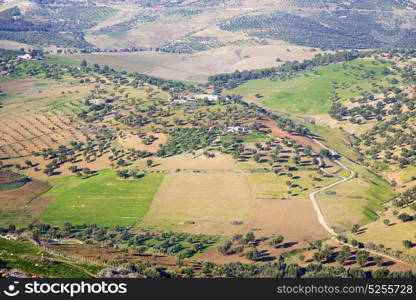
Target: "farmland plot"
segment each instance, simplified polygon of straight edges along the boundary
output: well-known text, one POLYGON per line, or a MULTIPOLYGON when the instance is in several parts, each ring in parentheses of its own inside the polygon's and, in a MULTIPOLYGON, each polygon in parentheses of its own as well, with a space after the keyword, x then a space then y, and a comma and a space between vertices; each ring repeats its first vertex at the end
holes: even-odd
POLYGON ((171 174, 166 176, 162 184, 148 213, 140 225, 143 226, 167 229, 178 231, 194 232, 208 234, 228 235, 240 229, 241 226, 233 225, 233 222, 246 222, 249 216, 249 212, 252 204, 252 191, 245 174, 202 174, 194 173, 192 174, 171 174))
POLYGON ((47 148, 56 148, 60 145, 68 145, 70 141, 86 142, 86 136, 79 130, 75 129, 82 124, 80 122, 71 120, 63 115, 48 113, 50 114, 26 114, 19 117, 13 116, 2 120, 2 127, 0 130, 0 158, 21 157, 30 155, 34 151, 40 151, 47 148))
POLYGON ((160 184, 163 178, 163 174, 148 174, 139 179, 125 180, 119 179, 114 171, 110 170, 99 171, 98 174, 87 179, 78 178, 74 176, 70 176, 49 181, 53 187, 45 196, 55 196, 53 201, 42 215, 41 220, 47 223, 61 226, 67 222, 74 224, 96 224, 101 227, 130 226, 136 223, 145 215, 160 184))

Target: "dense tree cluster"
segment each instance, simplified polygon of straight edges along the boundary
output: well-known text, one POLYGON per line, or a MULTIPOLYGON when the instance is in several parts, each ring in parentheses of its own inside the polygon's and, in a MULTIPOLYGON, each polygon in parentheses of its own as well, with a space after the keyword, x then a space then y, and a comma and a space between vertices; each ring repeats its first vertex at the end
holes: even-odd
MULTIPOLYGON (((169 255, 173 256, 190 257, 202 251, 216 243, 220 238, 216 236, 200 235, 194 235, 185 233, 165 232, 155 232, 145 231, 141 233, 136 233, 130 232, 128 228, 115 227, 114 229, 100 228, 93 224, 89 225, 72 225, 66 222, 63 227, 52 226, 45 224, 30 225, 29 228, 18 229, 19 233, 29 232, 36 233, 37 240, 41 242, 41 238, 54 239, 76 239, 85 242, 86 244, 122 250, 126 250, 131 249, 143 254, 144 252, 169 255)), ((0 229, 0 233, 10 232, 14 231, 12 227, 0 229)))
POLYGON ((406 94, 401 94, 401 89, 397 88, 388 88, 384 91, 386 96, 381 99, 376 99, 372 94, 355 99, 351 99, 350 102, 358 104, 351 108, 348 108, 340 102, 335 102, 333 103, 329 112, 330 116, 335 119, 341 121, 346 119, 355 124, 361 124, 371 120, 382 121, 391 116, 398 116, 402 114, 404 109, 412 111, 415 107, 413 99, 409 99, 406 94), (393 91, 398 94, 393 96, 388 96, 393 91))
POLYGON ((393 200, 393 205, 400 208, 409 207, 410 207, 415 210, 416 210, 416 203, 415 205, 416 197, 416 186, 415 186, 411 188, 410 188, 403 192, 395 196, 393 200))
MULTIPOLYGON (((111 261, 103 260, 119 267, 118 272, 125 273, 136 273, 138 277, 157 278, 163 277, 168 278, 199 278, 203 277, 226 278, 416 278, 412 271, 391 272, 384 268, 365 271, 359 267, 330 266, 320 263, 312 263, 302 266, 292 263, 287 263, 282 256, 275 262, 262 264, 233 262, 224 264, 217 264, 210 262, 201 262, 196 265, 184 264, 183 258, 190 257, 218 242, 218 236, 194 235, 183 233, 164 232, 160 233, 145 232, 141 233, 131 233, 128 229, 117 227, 113 229, 101 228, 94 225, 72 225, 67 223, 62 227, 56 227, 45 224, 31 225, 27 228, 18 229, 13 225, 0 229, 0 233, 6 233, 17 234, 21 236, 29 236, 40 244, 44 244, 43 239, 74 239, 82 241, 88 246, 100 246, 117 249, 127 253, 127 248, 137 253, 138 257, 152 253, 178 256, 177 264, 178 268, 168 268, 159 266, 154 263, 138 260, 134 262, 120 256, 111 261)), ((369 252, 361 250, 355 254, 357 262, 363 267, 369 261, 369 252)), ((233 239, 250 243, 255 239, 251 232, 244 237, 237 234, 233 239)), ((351 256, 351 250, 344 246, 338 255, 351 256)), ((259 255, 253 247, 248 253, 248 257, 255 259, 259 255)), ((330 249, 325 247, 318 251, 328 257, 332 255, 330 249)), ((376 256, 373 260, 382 267, 383 260, 376 256)), ((314 247, 322 247, 323 244, 313 243, 314 247)), ((315 255, 316 259, 320 260, 320 255, 315 255)))
POLYGON ((185 152, 194 151, 204 148, 210 145, 218 136, 219 132, 216 130, 211 130, 204 128, 177 128, 169 131, 169 138, 167 143, 161 147, 156 153, 157 156, 165 157, 183 153, 185 152))
POLYGON ((358 149, 364 149, 363 154, 372 160, 379 161, 387 165, 397 164, 400 168, 404 168, 407 166, 416 164, 416 132, 414 126, 414 121, 416 117, 416 111, 410 111, 393 117, 389 120, 376 125, 369 131, 360 137, 361 143, 358 144, 358 149))

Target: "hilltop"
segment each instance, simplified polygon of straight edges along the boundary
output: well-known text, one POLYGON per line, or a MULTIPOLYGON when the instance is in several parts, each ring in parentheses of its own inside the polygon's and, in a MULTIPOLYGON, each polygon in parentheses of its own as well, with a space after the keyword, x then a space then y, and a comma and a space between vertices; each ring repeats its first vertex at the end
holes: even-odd
POLYGON ((333 50, 348 49, 368 49, 392 47, 413 47, 416 43, 413 22, 415 14, 415 5, 413 1, 324 1, 225 1, 221 0, 199 1, 65 1, 11 0, 0 4, 0 38, 3 48, 18 49, 42 48, 52 54, 73 55, 80 61, 86 59, 94 63, 107 64, 120 70, 127 69, 160 77, 201 82, 205 82, 210 75, 275 66, 278 66, 287 61, 310 59, 317 53, 333 50))

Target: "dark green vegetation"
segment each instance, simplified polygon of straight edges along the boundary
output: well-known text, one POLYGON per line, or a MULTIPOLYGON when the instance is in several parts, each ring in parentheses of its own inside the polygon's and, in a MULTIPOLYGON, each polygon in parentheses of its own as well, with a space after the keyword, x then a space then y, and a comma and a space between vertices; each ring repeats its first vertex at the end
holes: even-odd
MULTIPOLYGON (((336 165, 333 158, 338 157, 357 175, 328 192, 332 200, 339 196, 343 200, 327 210, 331 223, 334 211, 347 219, 344 224, 367 224, 390 212, 382 206, 392 195, 391 186, 373 171, 366 151, 358 152, 362 144, 385 146, 378 138, 363 142, 362 125, 380 135, 385 134, 377 127, 387 124, 383 131, 398 133, 393 137, 395 150, 405 144, 402 156, 408 159, 403 167, 412 167, 413 163, 413 135, 412 93, 401 86, 404 82, 413 85, 413 69, 409 59, 415 51, 378 51, 364 52, 353 51, 319 56, 309 61, 286 64, 282 67, 214 76, 210 82, 216 91, 229 87, 234 88, 208 100, 196 94, 213 93, 209 86, 198 86, 132 73, 115 71, 107 66, 90 65, 85 60, 79 65, 55 58, 24 62, 16 60, 16 55, 5 54, 3 70, 10 79, 38 79, 32 87, 27 81, 14 81, 23 86, 22 90, 41 93, 43 88, 59 83, 71 84, 71 88, 83 90, 75 107, 65 106, 59 113, 45 108, 50 113, 42 122, 25 114, 25 121, 44 131, 49 128, 41 123, 54 123, 53 132, 69 127, 74 133, 49 143, 47 147, 32 147, 28 142, 19 153, 26 164, 8 157, 4 167, 41 177, 53 187, 44 197, 38 220, 49 224, 35 225, 29 230, 6 229, 3 233, 24 233, 36 240, 47 238, 56 239, 55 246, 80 240, 87 246, 123 253, 116 259, 107 256, 105 260, 152 277, 221 277, 377 277, 414 276, 410 273, 392 273, 383 269, 372 272, 353 269, 344 262, 348 259, 365 268, 371 260, 365 249, 357 250, 352 260, 353 249, 339 251, 325 246, 304 250, 311 252, 317 265, 289 264, 290 253, 268 265, 230 264, 219 266, 207 263, 193 265, 183 258, 195 258, 224 239, 216 236, 163 232, 152 232, 150 228, 140 228, 140 221, 147 212, 164 176, 217 172, 211 168, 181 167, 193 159, 200 159, 201 163, 218 162, 218 158, 229 164, 219 177, 225 176, 235 168, 242 177, 247 173, 258 196, 267 195, 267 199, 304 200, 312 190, 334 181, 336 176, 348 177, 351 172, 336 165), (174 271, 143 262, 157 259, 157 255, 177 256, 179 269, 174 271), (335 129, 314 124, 306 114, 324 114, 330 112, 324 117, 335 129), (310 138, 310 133, 339 153, 322 150, 310 138), (406 124, 400 119, 400 128, 390 129, 390 122, 406 116, 406 124), (244 89, 251 83, 253 90, 244 95, 244 89), (335 260, 339 263, 340 267, 326 267, 335 260), (376 108, 363 109, 365 105, 375 104, 376 108), (273 110, 286 112, 273 113, 267 109, 273 106, 273 110), (297 113, 296 122, 289 113, 297 113), (171 158, 179 154, 189 154, 171 158)), ((234 253, 254 262, 262 261, 262 250, 249 235, 242 239, 225 242, 219 249, 228 259, 234 253)), ((412 210, 414 194, 412 190, 396 197, 397 218, 402 224, 414 222, 412 210)), ((8 144, 13 143, 13 135, 32 141, 31 136, 20 125, 18 130, 9 129, 8 144)), ((275 235, 266 239, 269 247, 283 248, 284 236, 275 235)), ((414 241, 407 235, 400 244, 411 252, 414 241)), ((335 229, 347 235, 348 226, 330 223, 335 229)), ((348 240, 360 247, 372 248, 372 243, 348 240)), ((186 216, 178 224, 200 225, 186 216)), ((227 225, 242 226, 247 221, 227 220, 227 225)), ((376 239, 377 251, 395 251, 393 246, 382 248, 376 239)), ((353 235, 365 229, 354 225, 353 235)), ((55 94, 72 94, 64 90, 56 89, 55 94)), ((8 101, 3 109, 10 109, 8 101)), ((415 261, 410 255, 408 261, 415 261)))
MULTIPOLYGON (((314 59, 300 63, 287 63, 280 67, 261 70, 237 72, 230 74, 223 74, 210 77, 211 83, 217 90, 226 87, 233 88, 226 93, 234 93, 244 96, 245 101, 254 102, 268 109, 276 110, 298 115, 308 121, 310 114, 328 114, 337 121, 329 127, 320 126, 311 121, 303 123, 309 132, 326 145, 347 158, 341 161, 358 175, 350 181, 333 189, 333 201, 328 197, 322 200, 324 210, 333 226, 341 230, 355 217, 362 216, 355 222, 366 223, 378 220, 382 215, 393 195, 394 187, 400 185, 394 181, 387 182, 381 172, 403 170, 401 182, 411 186, 414 179, 414 158, 415 154, 414 143, 414 64, 411 60, 415 50, 398 50, 362 52, 343 52, 327 55, 319 55, 314 59), (335 210, 348 211, 347 215, 336 215, 335 210), (360 191, 353 191, 356 185, 361 185, 360 191)), ((320 123, 318 115, 315 120, 320 123)))
POLYGON ((191 128, 184 128, 179 130, 175 129, 170 132, 168 142, 159 149, 156 154, 159 156, 169 156, 186 152, 198 150, 202 148, 205 148, 211 144, 217 138, 219 133, 214 130, 191 128))
POLYGON ((396 116, 387 121, 375 126, 373 129, 362 136, 360 144, 356 144, 358 149, 364 149, 363 153, 368 160, 376 163, 375 167, 382 171, 397 166, 401 169, 411 166, 415 166, 416 142, 414 134, 410 133, 414 130, 414 121, 416 116, 415 112, 401 114, 400 110, 397 112, 393 112, 396 116))
POLYGON ((403 192, 398 194, 394 199, 393 202, 394 206, 397 207, 402 208, 409 207, 413 210, 416 211, 416 203, 415 205, 416 197, 416 186, 410 188, 403 192))
MULTIPOLYGON (((335 254, 330 247, 322 247, 322 242, 317 241, 312 243, 311 247, 317 251, 313 257, 316 262, 303 266, 286 262, 284 257, 280 257, 277 262, 264 264, 246 263, 235 263, 217 264, 209 262, 195 262, 183 261, 184 255, 180 255, 175 266, 167 268, 151 262, 145 262, 138 260, 132 262, 125 259, 116 259, 110 262, 113 266, 127 274, 131 273, 150 278, 287 278, 415 278, 415 274, 410 271, 392 272, 384 268, 376 269, 372 271, 364 271, 360 267, 346 268, 342 265, 349 256, 356 254, 356 260, 362 268, 369 262, 370 255, 367 251, 351 249, 346 246, 335 254), (334 255, 340 266, 324 266, 325 261, 334 259, 334 255)), ((8 268, 17 268, 29 274, 63 278, 72 278, 96 276, 103 267, 66 261, 61 258, 57 258, 44 252, 28 241, 11 241, 0 239, 0 262, 8 268)), ((103 244, 115 241, 129 244, 130 250, 133 244, 142 244, 144 240, 150 237, 155 240, 163 241, 161 245, 176 244, 172 247, 180 247, 178 241, 185 239, 193 247, 198 247, 203 240, 207 241, 210 237, 194 236, 181 234, 167 233, 158 236, 145 234, 137 235, 128 234, 124 229, 118 228, 111 232, 95 227, 74 227, 68 224, 63 228, 52 228, 46 225, 39 225, 18 233, 23 237, 25 233, 32 235, 35 231, 37 238, 44 236, 51 238, 67 237, 88 238, 89 243, 94 243, 97 237, 103 244)), ((139 256, 144 255, 145 246, 138 246, 136 250, 139 256)), ((377 266, 383 267, 383 259, 377 256, 373 260, 377 262, 377 266)), ((10 232, 10 228, 1 232, 10 232)), ((254 248, 250 253, 255 254, 254 248)), ((106 246, 113 247, 112 243, 106 246)))
MULTIPOLYGON (((160 254, 174 256, 178 256, 182 258, 189 258, 204 252, 210 247, 219 242, 221 238, 217 236, 186 234, 188 233, 162 232, 154 232, 144 229, 140 232, 135 232, 131 231, 127 228, 117 226, 113 228, 103 227, 99 227, 95 224, 89 225, 71 225, 71 223, 66 223, 61 227, 57 227, 44 224, 36 225, 32 225, 28 228, 19 229, 19 233, 31 233, 35 232, 36 239, 46 238, 58 240, 65 239, 73 239, 81 241, 89 245, 118 249, 123 252, 134 251, 141 255, 145 253, 160 254)), ((2 233, 9 232, 13 232, 13 227, 6 229, 2 229, 2 233)), ((32 246, 33 250, 36 247, 32 246)))
POLYGON ((415 166, 415 155, 416 147, 414 133, 415 107, 413 89, 415 78, 415 65, 409 61, 413 56, 412 52, 404 51, 392 51, 387 54, 375 56, 379 61, 390 60, 389 66, 383 69, 382 73, 389 77, 384 81, 375 81, 371 83, 371 88, 361 92, 359 97, 353 97, 345 101, 334 101, 329 112, 331 117, 339 121, 344 121, 356 125, 364 125, 373 124, 373 126, 358 138, 354 143, 355 151, 362 154, 361 161, 382 172, 398 168, 403 169, 415 166))
POLYGON ((414 16, 415 4, 410 1, 390 1, 384 0, 372 1, 336 1, 330 0, 316 1, 310 0, 306 1, 260 2, 255 12, 246 9, 252 6, 251 1, 226 1, 220 0, 200 1, 139 1, 131 2, 119 0, 111 0, 80 2, 75 0, 67 1, 48 1, 28 0, 22 5, 17 0, 16 7, 9 7, 0 13, 0 38, 42 47, 54 45, 71 49, 58 49, 57 53, 105 51, 130 52, 150 50, 178 53, 191 53, 245 42, 242 35, 247 34, 252 42, 258 45, 268 44, 270 40, 283 40, 293 44, 330 49, 370 49, 388 47, 414 47, 416 38, 415 31, 411 26, 414 16), (230 40, 224 39, 223 32, 217 34, 217 26, 224 31, 235 32, 230 40), (216 28, 215 33, 207 34, 203 30, 216 28), (177 24, 174 30, 167 29, 167 24, 177 24), (234 12, 231 18, 228 12, 231 8, 234 12), (115 15, 117 19, 105 22, 115 15))

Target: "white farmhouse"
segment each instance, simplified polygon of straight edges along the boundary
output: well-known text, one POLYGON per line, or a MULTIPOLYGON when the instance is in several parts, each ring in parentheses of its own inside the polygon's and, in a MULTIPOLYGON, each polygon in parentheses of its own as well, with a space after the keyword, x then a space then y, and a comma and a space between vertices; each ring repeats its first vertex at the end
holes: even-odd
POLYGON ((104 99, 93 99, 89 101, 91 102, 90 103, 94 104, 95 105, 102 105, 106 103, 106 100, 104 99))
POLYGON ((218 101, 219 97, 218 95, 210 94, 198 94, 200 95, 196 95, 195 98, 202 100, 217 101, 218 101))
POLYGON ((246 128, 242 127, 234 126, 236 127, 227 127, 226 129, 226 133, 232 133, 236 134, 247 133, 248 130, 246 128))
POLYGON ((33 57, 29 54, 23 54, 25 55, 20 55, 19 54, 18 59, 23 60, 31 60, 32 58, 33 57))

